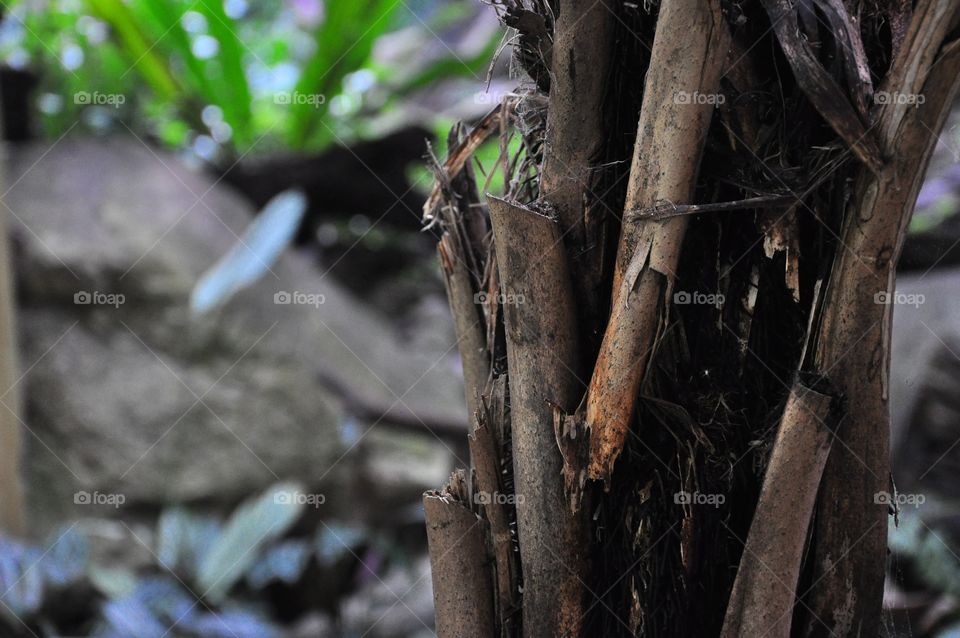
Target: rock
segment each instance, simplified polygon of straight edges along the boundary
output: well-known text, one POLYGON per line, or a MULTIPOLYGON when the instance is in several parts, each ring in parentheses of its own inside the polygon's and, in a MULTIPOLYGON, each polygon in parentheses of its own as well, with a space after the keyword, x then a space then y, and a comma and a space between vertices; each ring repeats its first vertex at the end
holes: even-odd
POLYGON ((425 351, 426 338, 400 340, 391 325, 314 268, 309 257, 288 251, 263 279, 208 316, 192 316, 186 303, 196 279, 235 243, 253 214, 242 199, 171 157, 132 139, 65 139, 51 146, 18 146, 9 152, 9 228, 14 238, 28 435, 24 459, 31 516, 37 530, 91 509, 73 502, 76 491, 125 496, 124 507, 157 506, 187 500, 234 500, 280 479, 294 478, 309 484, 343 479, 358 469, 349 465, 355 438, 343 430, 345 421, 362 432, 392 422, 455 432, 465 430, 465 413, 454 344, 425 351))
POLYGON ((342 603, 340 609, 341 619, 345 635, 362 635, 374 638, 393 638, 397 636, 433 636, 433 598, 429 559, 424 556, 418 558, 409 566, 395 566, 381 578, 373 579, 353 595, 342 603))
POLYGON ((894 315, 890 391, 891 421, 891 454, 897 486, 901 491, 926 491, 955 501, 958 496, 955 489, 956 474, 960 469, 960 335, 960 269, 931 271, 927 274, 906 274, 898 277, 894 315))

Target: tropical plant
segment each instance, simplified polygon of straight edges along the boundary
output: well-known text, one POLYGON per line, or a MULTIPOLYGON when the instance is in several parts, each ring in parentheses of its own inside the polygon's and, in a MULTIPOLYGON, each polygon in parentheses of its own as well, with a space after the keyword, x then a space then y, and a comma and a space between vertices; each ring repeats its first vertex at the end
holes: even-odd
POLYGON ((499 37, 494 35, 482 50, 461 55, 444 49, 442 55, 417 59, 404 69, 387 67, 374 56, 374 46, 385 35, 405 28, 440 29, 471 17, 464 2, 434 10, 423 23, 404 3, 391 0, 324 1, 247 3, 243 0, 133 0, 100 0, 70 1, 24 0, 11 4, 0 34, 0 57, 17 68, 33 65, 44 74, 40 105, 48 135, 58 136, 79 120, 96 127, 125 126, 177 147, 192 144, 202 157, 221 151, 229 156, 246 152, 256 143, 261 150, 280 147, 298 150, 318 150, 331 143, 377 132, 371 116, 395 108, 407 95, 438 78, 478 74, 488 64, 499 37))
POLYGON ((288 535, 305 508, 295 495, 303 492, 300 486, 290 483, 277 485, 241 504, 227 519, 180 506, 162 512, 150 544, 136 536, 136 540, 153 559, 152 565, 132 567, 93 560, 90 542, 76 523, 54 532, 40 546, 0 536, 0 631, 6 636, 31 635, 79 635, 109 638, 180 636, 196 637, 259 638, 284 635, 284 628, 270 608, 262 591, 275 584, 297 585, 311 565, 326 569, 372 540, 364 528, 331 522, 323 524, 313 535, 288 535))
POLYGON ((852 636, 881 636, 888 517, 893 513, 889 469, 889 349, 895 269, 927 164, 960 85, 960 2, 939 0, 894 3, 769 0, 675 0, 644 3, 498 0, 494 3, 505 25, 515 29, 517 64, 528 73, 517 92, 471 129, 457 128, 424 213, 441 235, 439 251, 457 331, 471 418, 471 467, 454 475, 445 489, 424 496, 439 636, 852 636), (470 174, 474 151, 490 136, 521 138, 521 149, 500 163, 508 189, 482 199, 470 174))

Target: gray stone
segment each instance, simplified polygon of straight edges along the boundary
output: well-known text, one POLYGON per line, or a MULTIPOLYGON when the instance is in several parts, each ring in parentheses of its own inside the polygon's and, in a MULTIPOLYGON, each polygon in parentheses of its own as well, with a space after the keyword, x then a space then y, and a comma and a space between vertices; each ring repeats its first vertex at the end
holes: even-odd
POLYGON ((366 635, 372 638, 391 638, 395 636, 433 636, 433 598, 429 559, 423 555, 407 566, 398 566, 391 569, 382 577, 372 578, 353 595, 341 603, 340 612, 346 634, 366 635))
MULTIPOLYGON (((311 483, 335 480, 358 469, 350 465, 356 430, 367 431, 368 422, 342 429, 348 414, 358 410, 371 422, 387 411, 389 420, 465 429, 465 412, 454 344, 423 338, 399 338, 391 325, 317 270, 309 257, 289 250, 263 279, 205 317, 192 315, 187 300, 196 281, 241 235, 253 213, 242 199, 176 160, 133 139, 66 139, 51 146, 25 146, 9 151, 8 225, 15 242, 22 362, 25 372, 27 442, 24 459, 30 512, 36 529, 45 529, 60 519, 90 510, 73 504, 75 491, 124 494, 126 507, 206 499, 230 501, 283 477, 311 483), (275 304, 274 295, 285 290, 323 296, 321 305, 275 304), (99 293, 101 301, 119 301, 102 295, 123 295, 122 304, 74 303, 77 293, 99 293)), ((449 326, 423 325, 422 330, 449 334, 449 326)))
POLYGON ((890 390, 891 422, 891 454, 898 488, 902 490, 926 490, 952 500, 958 497, 955 487, 956 475, 960 468, 960 268, 899 276, 894 314, 890 390))

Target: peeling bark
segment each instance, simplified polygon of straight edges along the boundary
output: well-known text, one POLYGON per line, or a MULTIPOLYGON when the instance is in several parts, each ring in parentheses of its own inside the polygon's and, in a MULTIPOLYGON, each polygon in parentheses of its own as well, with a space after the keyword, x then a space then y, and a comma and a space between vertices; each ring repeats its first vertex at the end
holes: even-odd
MULTIPOLYGON (((489 522, 495 563, 496 581, 497 619, 503 630, 501 635, 510 635, 506 629, 511 623, 511 618, 518 604, 518 574, 513 562, 513 544, 507 507, 504 497, 508 494, 501 480, 501 461, 497 451, 501 446, 497 443, 496 432, 503 431, 503 426, 497 427, 495 421, 501 414, 484 404, 477 413, 478 424, 469 439, 471 456, 475 474, 475 499, 481 503, 484 516, 489 522)), ((501 384, 490 393, 500 395, 491 397, 495 404, 503 405, 505 388, 501 384)))
POLYGON ((434 186, 423 207, 423 219, 429 228, 437 218, 437 210, 443 200, 443 187, 460 174, 481 144, 498 132, 503 105, 501 104, 493 108, 450 153, 440 169, 437 182, 434 186))
MULTIPOLYGON (((852 106, 849 99, 820 63, 801 33, 796 8, 791 0, 761 0, 769 16, 775 32, 798 83, 813 105, 836 132, 850 147, 861 161, 875 171, 879 170, 881 163, 880 152, 873 134, 864 124, 852 106)), ((862 50, 862 45, 859 41, 859 32, 853 29, 844 29, 839 32, 849 39, 840 47, 856 56, 857 51, 862 50)), ((854 84, 858 93, 854 98, 856 102, 866 102, 859 84, 854 84)), ((828 15, 836 12, 831 10, 828 15)))
MULTIPOLYGON (((678 0, 661 6, 639 122, 625 209, 630 210, 652 208, 664 201, 676 204, 690 203, 713 107, 713 100, 702 104, 683 99, 679 93, 708 96, 717 94, 729 39, 718 1, 678 0)), ((682 216, 660 221, 639 221, 623 225, 613 283, 613 308, 587 394, 586 422, 590 432, 589 478, 608 480, 615 461, 623 446, 640 386, 670 294, 688 220, 682 216)))
MULTIPOLYGON (((519 49, 534 79, 468 133, 457 130, 425 213, 443 232, 439 249, 463 357, 471 415, 472 505, 460 480, 447 492, 459 495, 457 515, 481 513, 489 582, 475 584, 480 599, 492 601, 493 633, 508 638, 548 636, 879 636, 888 509, 873 498, 888 486, 887 376, 892 305, 876 301, 893 290, 896 262, 929 155, 960 84, 960 41, 943 44, 960 19, 957 0, 887 0, 874 6, 835 0, 761 0, 756 3, 686 0, 644 3, 496 0, 505 21, 520 28, 519 49), (496 165, 510 176, 506 197, 479 201, 470 176, 471 157, 481 141, 499 132, 503 149, 518 130, 522 149, 496 165), (624 210, 616 255, 603 256, 604 234, 617 226, 595 213, 624 210), (726 300, 672 303, 674 290, 716 293, 726 300), (922 93, 922 102, 884 97, 922 93), (478 306, 472 296, 482 291, 490 300, 478 306), (578 378, 592 370, 588 387, 578 378)), ((458 631, 445 619, 483 612, 458 609, 449 601, 440 638, 458 631)))
POLYGON ((470 415, 476 414, 479 409, 479 395, 486 383, 490 373, 483 322, 473 285, 469 273, 463 264, 462 253, 452 235, 446 234, 441 238, 438 248, 441 266, 448 297, 454 319, 456 335, 463 368, 466 403, 470 415))

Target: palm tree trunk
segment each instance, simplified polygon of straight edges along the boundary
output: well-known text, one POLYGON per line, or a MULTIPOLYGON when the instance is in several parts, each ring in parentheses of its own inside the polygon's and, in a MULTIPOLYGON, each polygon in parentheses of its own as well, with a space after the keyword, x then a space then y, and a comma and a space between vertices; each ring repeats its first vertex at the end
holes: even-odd
POLYGON ((451 587, 472 588, 478 600, 494 600, 495 629, 448 635, 555 636, 874 636, 880 633, 888 509, 875 495, 889 489, 888 372, 894 272, 917 193, 936 140, 960 85, 957 0, 881 3, 850 0, 677 0, 636 4, 566 0, 504 0, 494 5, 514 34, 516 63, 530 78, 471 131, 456 130, 424 218, 441 229, 441 250, 476 429, 462 507, 486 524, 488 578, 453 583, 434 553, 438 627, 452 627, 444 597, 451 587), (495 168, 507 175, 507 191, 481 199, 470 166, 471 155, 484 140, 499 135, 504 153, 495 168))

